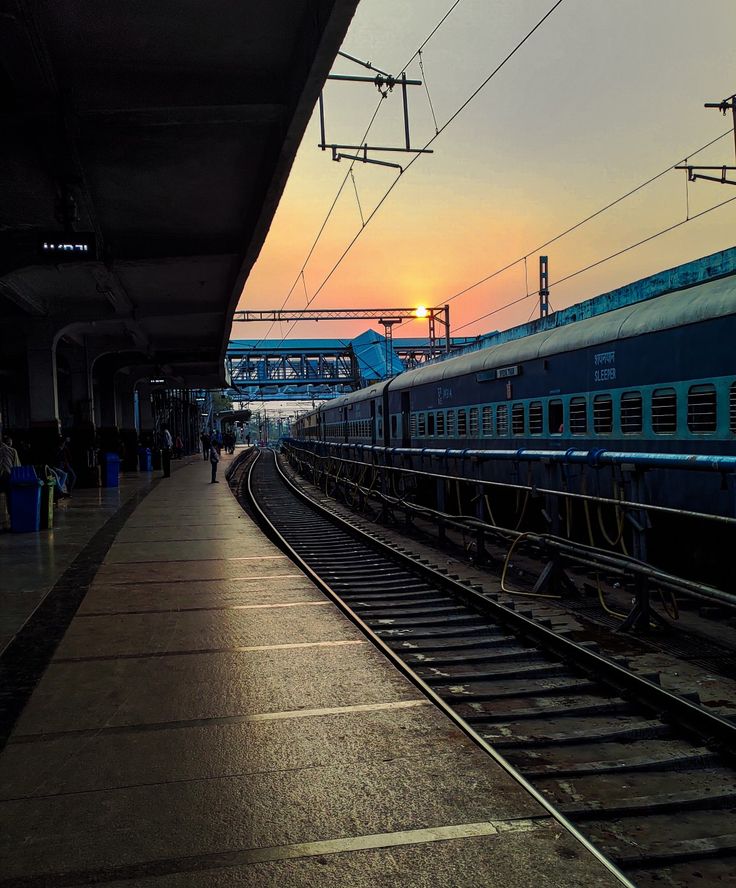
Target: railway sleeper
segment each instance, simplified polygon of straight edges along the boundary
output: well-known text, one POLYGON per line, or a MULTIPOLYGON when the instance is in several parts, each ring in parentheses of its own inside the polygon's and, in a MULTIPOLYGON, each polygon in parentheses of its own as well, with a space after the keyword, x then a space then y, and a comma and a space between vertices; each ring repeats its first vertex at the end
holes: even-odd
POLYGON ((568 745, 561 747, 554 745, 535 750, 521 750, 511 753, 507 758, 529 779, 578 777, 612 772, 621 773, 631 771, 663 771, 711 767, 718 759, 717 754, 705 747, 694 747, 686 741, 674 737, 649 741, 568 745))
POLYGON ((536 788, 552 800, 561 811, 576 821, 624 816, 636 814, 649 816, 658 813, 721 809, 736 806, 736 781, 732 773, 724 769, 697 769, 680 772, 668 772, 664 779, 662 771, 650 771, 630 772, 623 780, 620 775, 610 774, 580 777, 571 782, 546 778, 537 781, 536 788))
POLYGON ((581 698, 564 696, 560 697, 522 698, 516 701, 511 698, 501 701, 488 701, 468 702, 456 705, 455 710, 468 722, 501 723, 511 726, 512 722, 543 717, 549 720, 561 720, 583 716, 608 715, 627 712, 631 706, 622 699, 608 699, 593 695, 586 695, 581 698))
POLYGON ((487 742, 500 750, 521 748, 528 749, 545 747, 551 744, 566 745, 576 745, 580 743, 627 741, 673 737, 672 729, 657 719, 645 719, 633 714, 623 714, 608 719, 579 717, 567 719, 564 726, 552 726, 547 719, 525 721, 521 730, 517 726, 506 724, 495 724, 486 728, 480 726, 475 729, 487 742))

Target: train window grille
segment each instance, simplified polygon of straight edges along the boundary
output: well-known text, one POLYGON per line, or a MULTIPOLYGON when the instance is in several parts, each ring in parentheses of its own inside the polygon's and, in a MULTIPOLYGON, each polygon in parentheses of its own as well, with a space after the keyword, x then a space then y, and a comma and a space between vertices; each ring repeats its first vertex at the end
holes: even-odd
POLYGON ((587 434, 587 403, 585 398, 579 397, 571 398, 569 410, 570 432, 573 435, 583 435, 587 434))
POLYGON ((455 410, 447 410, 447 437, 452 439, 455 435, 455 410))
POLYGON ((434 436, 435 432, 435 417, 434 413, 430 412, 427 416, 427 436, 434 436))
POLYGON ((613 401, 611 395, 599 395, 594 397, 593 402, 593 425, 595 434, 608 434, 612 433, 613 427, 613 401))
POLYGON ((504 404, 498 406, 496 409, 496 433, 498 437, 506 437, 508 434, 508 406, 504 404))
POLYGON ((436 415, 436 434, 441 437, 445 435, 445 417, 444 412, 438 411, 436 415))
POLYGON ((655 434, 671 434, 677 431, 677 398, 676 391, 670 387, 666 389, 658 389, 653 392, 651 405, 652 415, 652 429, 655 434))
POLYGON ((621 397, 620 407, 621 411, 621 431, 625 434, 632 434, 641 433, 643 426, 643 414, 642 397, 640 393, 636 392, 626 392, 621 397))
POLYGON ((736 382, 731 384, 729 392, 729 428, 732 433, 736 434, 736 382))
POLYGON ((457 431, 458 437, 465 437, 467 434, 467 417, 465 409, 457 411, 457 431))
POLYGON ((716 390, 712 384, 692 386, 688 392, 687 415, 688 428, 692 433, 701 434, 715 432, 717 427, 717 405, 716 390))
POLYGON ((471 408, 469 412, 469 433, 472 438, 477 438, 479 429, 479 413, 478 408, 471 408))
POLYGON ((512 406, 511 418, 512 434, 515 436, 522 436, 524 433, 525 420, 523 404, 517 403, 512 406))
MULTIPOLYGON (((377 425, 377 437, 382 439, 383 435, 383 418, 379 417, 377 425)), ((367 438, 371 433, 367 430, 366 434, 367 438)))
POLYGON ((543 432, 543 407, 542 402, 538 401, 530 402, 529 409, 529 433, 532 435, 541 435, 543 432))
POLYGON ((564 412, 562 400, 556 399, 548 401, 548 423, 549 433, 552 435, 562 434, 564 429, 564 412))
POLYGON ((492 437, 493 433, 492 416, 492 409, 489 405, 482 408, 482 433, 484 437, 492 437))
POLYGON ((426 416, 424 413, 420 413, 418 417, 418 436, 423 438, 426 434, 426 416))
POLYGON ((412 438, 417 436, 417 414, 412 414, 410 418, 410 435, 412 438))

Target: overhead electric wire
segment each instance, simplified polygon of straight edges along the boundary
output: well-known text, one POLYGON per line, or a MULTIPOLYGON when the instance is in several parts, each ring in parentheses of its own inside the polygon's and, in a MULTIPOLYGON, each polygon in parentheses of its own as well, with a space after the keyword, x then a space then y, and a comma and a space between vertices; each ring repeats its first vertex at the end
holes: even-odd
MULTIPOLYGON (((567 228, 521 256, 464 288, 443 301, 443 304, 448 304, 466 293, 499 275, 525 260, 531 255, 537 253, 601 215, 615 206, 661 178, 683 161, 679 160, 661 171, 567 228)), ((700 153, 725 137, 733 134, 733 129, 729 129, 689 154, 688 158, 700 153)))
MULTIPOLYGON (((341 183, 294 282, 288 292, 283 302, 280 310, 284 309, 290 298, 301 275, 303 280, 306 267, 323 233, 350 175, 357 160, 352 160, 346 174, 341 183)), ((399 70, 405 70, 429 42, 462 0, 454 0, 451 6, 434 27, 411 57, 399 70)), ((361 139, 360 144, 364 143, 374 123, 386 94, 383 93, 377 105, 361 139)), ((267 338, 273 328, 275 321, 272 321, 267 331, 259 340, 257 347, 267 338)), ((310 306, 314 296, 310 300, 308 296, 305 309, 310 306)))
MULTIPOLYGON (((721 207, 736 201, 736 195, 700 212, 656 232, 605 257, 575 271, 548 285, 550 289, 574 277, 655 239, 703 216, 721 207)), ((455 333, 463 329, 524 301, 533 295, 537 295, 536 291, 532 291, 523 296, 508 302, 456 328, 455 333)))
MULTIPOLYGON (((538 22, 526 34, 460 106, 440 127, 435 134, 426 142, 421 151, 425 151, 463 111, 477 96, 506 64, 565 0, 557 0, 538 22)), ((377 204, 365 220, 364 224, 357 232, 348 244, 323 280, 313 293, 305 310, 314 300, 326 285, 379 210, 388 198, 402 177, 419 158, 422 153, 417 153, 407 164, 396 177, 377 204)))

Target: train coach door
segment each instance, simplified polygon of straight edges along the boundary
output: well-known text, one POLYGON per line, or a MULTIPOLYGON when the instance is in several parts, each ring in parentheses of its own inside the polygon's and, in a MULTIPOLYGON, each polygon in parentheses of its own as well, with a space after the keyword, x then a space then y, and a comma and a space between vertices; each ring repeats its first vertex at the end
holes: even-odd
POLYGON ((411 412, 410 403, 410 392, 406 391, 401 391, 401 423, 402 447, 409 447, 411 443, 410 432, 410 416, 411 412))

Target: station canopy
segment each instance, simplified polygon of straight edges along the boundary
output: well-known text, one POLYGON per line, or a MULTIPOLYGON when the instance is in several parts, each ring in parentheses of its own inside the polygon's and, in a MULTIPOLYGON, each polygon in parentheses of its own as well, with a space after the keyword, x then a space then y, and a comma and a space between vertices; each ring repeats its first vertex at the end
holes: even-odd
POLYGON ((3 124, 0 145, 0 322, 5 332, 38 322, 65 336, 97 339, 101 350, 131 355, 131 363, 164 367, 188 386, 222 385, 231 314, 266 235, 312 111, 359 0, 251 0, 219 4, 162 0, 146 3, 76 0, 1 0, 0 97, 3 124))

